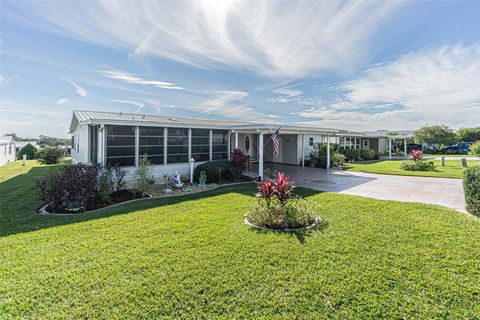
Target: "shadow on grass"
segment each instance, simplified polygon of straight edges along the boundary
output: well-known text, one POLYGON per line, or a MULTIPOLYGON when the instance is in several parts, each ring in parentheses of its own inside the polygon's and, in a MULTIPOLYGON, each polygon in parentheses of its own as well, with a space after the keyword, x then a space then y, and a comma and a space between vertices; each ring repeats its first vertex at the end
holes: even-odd
MULTIPOLYGON (((221 187, 217 189, 200 193, 160 199, 147 199, 110 208, 106 208, 92 213, 81 213, 76 215, 54 216, 45 216, 37 213, 38 208, 43 204, 42 200, 38 197, 38 192, 35 186, 35 180, 47 174, 52 170, 57 170, 65 164, 60 164, 55 166, 50 166, 32 167, 29 171, 6 180, 0 183, 0 237, 38 230, 46 228, 113 216, 168 205, 173 205, 178 203, 221 195, 223 194, 234 193, 246 195, 253 197, 257 192, 255 183, 221 187)), ((316 191, 303 188, 297 188, 296 193, 305 197, 319 193, 316 191)))

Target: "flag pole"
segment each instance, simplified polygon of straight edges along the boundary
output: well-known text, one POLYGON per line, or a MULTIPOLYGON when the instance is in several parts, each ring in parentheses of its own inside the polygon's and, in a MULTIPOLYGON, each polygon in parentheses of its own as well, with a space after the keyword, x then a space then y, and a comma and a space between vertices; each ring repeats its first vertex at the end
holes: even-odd
MULTIPOLYGON (((272 139, 272 135, 271 134, 269 138, 263 145, 264 148, 266 144, 272 139)), ((279 131, 281 127, 281 125, 277 130, 273 131, 276 132, 274 131, 279 131)))

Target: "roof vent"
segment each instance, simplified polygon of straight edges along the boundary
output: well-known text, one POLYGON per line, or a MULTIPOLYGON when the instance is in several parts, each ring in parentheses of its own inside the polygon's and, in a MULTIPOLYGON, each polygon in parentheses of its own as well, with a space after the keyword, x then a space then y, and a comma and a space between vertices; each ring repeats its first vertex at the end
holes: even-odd
POLYGON ((168 118, 168 120, 174 122, 178 122, 179 120, 175 118, 168 118))

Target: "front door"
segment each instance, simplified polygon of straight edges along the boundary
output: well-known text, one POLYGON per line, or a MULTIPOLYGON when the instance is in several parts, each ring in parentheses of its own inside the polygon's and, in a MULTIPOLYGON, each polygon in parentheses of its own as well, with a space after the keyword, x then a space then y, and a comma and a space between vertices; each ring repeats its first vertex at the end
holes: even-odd
POLYGON ((370 140, 366 139, 365 139, 363 140, 362 141, 362 148, 369 149, 370 147, 370 140))

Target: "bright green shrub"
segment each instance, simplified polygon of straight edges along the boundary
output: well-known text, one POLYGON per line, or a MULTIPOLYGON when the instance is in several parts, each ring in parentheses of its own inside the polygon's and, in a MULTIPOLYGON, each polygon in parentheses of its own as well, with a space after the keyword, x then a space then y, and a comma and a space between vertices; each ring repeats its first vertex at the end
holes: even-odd
POLYGON ((20 150, 19 151, 17 155, 17 159, 23 159, 23 155, 26 155, 26 158, 29 160, 35 159, 38 149, 34 146, 32 144, 28 143, 20 150))
POLYGON ((472 153, 478 156, 480 156, 480 141, 479 139, 476 143, 472 144, 470 148, 472 153))
POLYGON ((473 167, 467 168, 464 172, 463 184, 467 211, 475 215, 480 216, 480 166, 473 167))
POLYGON ((43 147, 37 152, 36 156, 39 161, 44 164, 55 164, 59 163, 62 158, 64 157, 65 153, 64 149, 59 148, 55 147, 43 147))
MULTIPOLYGON (((313 147, 309 154, 309 163, 315 167, 322 168, 327 168, 327 143, 316 143, 313 147)), ((334 144, 330 144, 330 163, 332 167, 338 167, 342 166, 345 161, 344 157, 336 151, 338 147, 334 144)))
POLYGON ((435 166, 433 162, 429 161, 416 161, 408 160, 403 162, 402 162, 400 166, 401 169, 407 171, 431 171, 435 170, 435 166))
POLYGON ((366 148, 361 148, 363 149, 341 149, 340 152, 341 153, 345 156, 345 160, 348 161, 355 162, 360 161, 371 160, 375 159, 376 154, 374 150, 366 148))
POLYGON ((360 157, 362 161, 369 160, 373 160, 375 157, 375 151, 371 149, 367 148, 358 149, 360 150, 360 157))
POLYGON ((236 171, 231 161, 226 160, 214 160, 216 161, 211 161, 203 163, 197 166, 194 171, 194 180, 198 182, 200 175, 201 171, 205 171, 207 178, 207 183, 218 183, 224 180, 235 179, 236 175, 234 171, 236 171))

